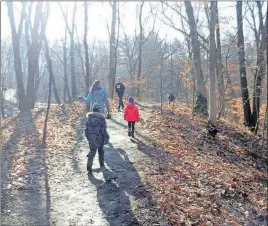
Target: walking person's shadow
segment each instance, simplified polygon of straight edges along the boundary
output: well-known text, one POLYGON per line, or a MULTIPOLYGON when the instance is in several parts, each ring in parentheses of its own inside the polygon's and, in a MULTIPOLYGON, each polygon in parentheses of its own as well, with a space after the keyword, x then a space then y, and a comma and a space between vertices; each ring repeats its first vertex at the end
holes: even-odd
POLYGON ((105 163, 107 166, 107 168, 100 170, 96 170, 102 172, 104 180, 97 179, 94 175, 95 170, 93 168, 93 174, 90 173, 88 176, 89 181, 96 186, 97 190, 97 196, 100 208, 101 208, 104 214, 106 219, 111 226, 132 225, 144 225, 143 223, 138 221, 135 215, 132 210, 132 206, 129 199, 134 197, 135 200, 142 199, 146 199, 147 203, 148 203, 146 207, 148 210, 151 207, 150 196, 142 184, 141 180, 137 172, 132 163, 129 159, 125 151, 119 148, 115 149, 110 143, 109 147, 105 148, 105 163))

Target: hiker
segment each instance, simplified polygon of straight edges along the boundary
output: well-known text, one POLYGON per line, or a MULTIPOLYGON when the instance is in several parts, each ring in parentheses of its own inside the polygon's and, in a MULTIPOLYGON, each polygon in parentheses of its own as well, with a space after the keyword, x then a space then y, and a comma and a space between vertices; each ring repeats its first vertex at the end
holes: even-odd
POLYGON ((117 79, 117 83, 115 87, 117 95, 118 95, 118 99, 119 103, 118 107, 118 111, 120 111, 120 109, 121 105, 123 110, 124 108, 123 97, 125 88, 124 84, 121 82, 121 78, 119 76, 117 79))
POLYGON ((175 97, 171 92, 168 98, 169 102, 170 105, 171 102, 175 102, 175 97))
POLYGON ((131 137, 135 138, 134 134, 135 128, 135 122, 138 122, 140 118, 138 109, 134 104, 134 99, 135 98, 131 97, 128 99, 128 103, 125 109, 124 114, 124 118, 128 123, 128 136, 133 136, 131 137))
POLYGON ((98 80, 96 80, 93 84, 87 97, 86 98, 83 96, 79 96, 78 99, 84 102, 91 103, 92 106, 94 103, 98 103, 100 106, 100 112, 104 114, 105 105, 109 114, 110 112, 110 111, 108 99, 107 94, 105 90, 105 89, 100 86, 100 81, 98 80))
POLYGON ((87 113, 87 120, 86 124, 85 135, 89 143, 90 151, 88 155, 86 156, 88 157, 87 164, 87 168, 88 172, 92 172, 92 170, 93 160, 96 153, 98 151, 100 167, 104 167, 104 148, 103 150, 104 145, 108 144, 109 142, 109 137, 108 133, 106 129, 106 122, 105 117, 101 112, 101 108, 99 104, 95 103, 93 105, 93 112, 91 112, 87 113))

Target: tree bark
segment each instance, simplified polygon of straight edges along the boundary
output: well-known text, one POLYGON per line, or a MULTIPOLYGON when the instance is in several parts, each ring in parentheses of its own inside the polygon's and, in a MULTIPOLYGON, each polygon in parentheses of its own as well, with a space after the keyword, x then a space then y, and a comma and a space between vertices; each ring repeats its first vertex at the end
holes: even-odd
POLYGON ((261 90, 262 82, 264 76, 265 66, 266 65, 265 58, 265 50, 267 50, 266 46, 265 45, 267 42, 267 15, 266 13, 265 25, 263 25, 263 23, 262 18, 263 18, 261 2, 257 2, 259 18, 259 29, 261 40, 256 40, 256 44, 259 43, 259 46, 257 46, 257 69, 254 78, 253 99, 252 119, 254 124, 255 124, 255 128, 254 132, 257 133, 258 129, 258 124, 260 105, 261 90))
POLYGON ((215 83, 215 79, 216 59, 216 49, 215 36, 216 16, 216 8, 217 6, 215 1, 212 1, 211 4, 210 10, 211 14, 210 19, 210 38, 209 47, 210 45, 209 52, 209 121, 213 124, 217 123, 216 122, 216 102, 215 83))
POLYGON ((24 85, 23 78, 22 67, 20 49, 20 41, 22 32, 23 20, 23 15, 25 12, 25 6, 26 2, 22 3, 22 12, 19 25, 18 32, 16 30, 13 7, 13 2, 7 2, 8 14, 10 22, 12 35, 12 43, 13 47, 14 63, 15 71, 17 83, 18 96, 19 106, 20 111, 25 112, 31 111, 30 110, 27 99, 26 98, 24 85))
POLYGON ((201 113, 207 115, 207 99, 205 91, 205 83, 201 66, 200 47, 196 25, 195 19, 194 17, 193 8, 190 1, 185 1, 186 13, 187 13, 189 28, 190 26, 190 32, 191 42, 193 53, 194 61, 196 76, 196 96, 197 96, 195 105, 194 110, 194 112, 199 113, 201 113))
POLYGON ((238 42, 237 42, 239 62, 240 79, 241 85, 241 91, 243 104, 244 122, 245 125, 250 127, 254 126, 254 124, 252 120, 250 104, 248 89, 247 83, 246 70, 245 60, 244 41, 243 28, 242 7, 242 1, 238 1, 236 5, 237 19, 237 24, 238 32, 237 30, 238 38, 238 42))

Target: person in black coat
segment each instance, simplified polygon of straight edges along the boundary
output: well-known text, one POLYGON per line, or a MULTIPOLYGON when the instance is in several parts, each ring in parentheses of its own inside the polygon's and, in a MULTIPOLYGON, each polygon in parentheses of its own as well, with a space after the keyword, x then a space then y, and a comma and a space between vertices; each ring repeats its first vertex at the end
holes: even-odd
POLYGON ((121 82, 121 78, 119 78, 121 77, 117 78, 117 82, 115 86, 116 93, 118 94, 119 105, 118 106, 118 111, 120 111, 120 108, 121 106, 123 110, 124 108, 123 97, 125 89, 125 87, 123 83, 121 82))
POLYGON ((90 151, 88 155, 87 154, 88 159, 87 164, 87 169, 89 172, 93 172, 92 171, 93 160, 97 151, 98 151, 99 159, 100 166, 103 167, 104 165, 104 148, 103 150, 104 145, 108 144, 109 142, 109 136, 106 127, 106 117, 101 112, 100 114, 101 109, 99 105, 100 104, 95 103, 94 105, 93 103, 93 112, 91 112, 87 113, 87 120, 86 124, 85 135, 89 143, 90 151))
POLYGON ((171 92, 168 98, 169 102, 170 105, 171 102, 175 102, 175 97, 171 92))

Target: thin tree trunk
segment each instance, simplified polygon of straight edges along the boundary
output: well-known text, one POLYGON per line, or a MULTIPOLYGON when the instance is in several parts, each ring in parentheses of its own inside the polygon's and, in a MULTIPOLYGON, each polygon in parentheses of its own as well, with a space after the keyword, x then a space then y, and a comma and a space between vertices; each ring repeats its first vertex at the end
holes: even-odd
POLYGON ((196 92, 197 97, 195 106, 194 111, 194 112, 198 113, 207 114, 207 99, 205 91, 205 83, 201 66, 200 48, 200 44, 198 39, 198 35, 193 10, 193 8, 190 1, 185 1, 186 13, 187 13, 189 28, 190 26, 190 31, 191 43, 193 52, 195 68, 196 76, 196 82, 197 87, 196 92))
POLYGON ((215 1, 213 1, 212 0, 210 9, 211 13, 210 22, 210 37, 209 64, 209 121, 213 124, 217 123, 216 122, 216 102, 215 83, 215 79, 216 59, 216 52, 215 35, 216 15, 216 8, 217 6, 215 1))
POLYGON ((216 32, 217 46, 216 51, 217 49, 217 60, 216 69, 218 82, 218 86, 220 95, 220 106, 219 117, 224 115, 225 109, 225 104, 224 85, 224 81, 223 77, 224 67, 222 61, 221 43, 220 36, 220 28, 219 19, 218 4, 216 0, 216 32))
POLYGON ((257 133, 258 129, 258 124, 260 105, 261 89, 263 77, 264 77, 265 65, 266 65, 265 58, 265 50, 267 50, 266 46, 265 45, 267 42, 267 13, 266 16, 265 25, 263 25, 262 17, 263 19, 261 3, 257 1, 257 4, 259 12, 259 31, 261 34, 261 40, 259 41, 259 45, 261 46, 257 46, 257 68, 254 80, 253 97, 253 103, 252 116, 253 122, 255 125, 255 131, 254 129, 255 134, 257 133))
POLYGON ((76 2, 75 5, 73 12, 72 27, 72 29, 70 35, 71 42, 70 51, 71 69, 71 80, 72 86, 71 84, 72 90, 72 98, 76 98, 77 93, 76 86, 76 82, 75 65, 75 51, 74 34, 74 20, 76 12, 76 2))
POLYGON ((85 56, 85 63, 86 73, 85 77, 86 89, 86 94, 88 93, 90 85, 91 85, 92 81, 90 79, 90 67, 89 60, 88 47, 87 38, 88 22, 88 7, 87 0, 85 0, 85 16, 84 33, 84 40, 85 56))
POLYGON ((47 64, 49 71, 49 90, 48 101, 46 114, 44 126, 43 131, 43 136, 42 143, 44 147, 46 146, 47 128, 47 124, 49 115, 51 99, 52 78, 53 76, 52 62, 49 55, 49 51, 48 44, 46 38, 45 39, 45 52, 47 63, 47 64))
POLYGON ((236 5, 237 16, 238 40, 238 47, 239 67, 240 74, 241 90, 243 104, 244 122, 246 126, 252 127, 254 124, 252 123, 251 112, 249 96, 247 83, 246 70, 245 60, 244 41, 243 28, 242 7, 242 1, 238 1, 236 5))
POLYGON ((139 52, 138 65, 137 82, 137 97, 140 97, 141 91, 141 81, 142 59, 142 48, 143 34, 142 17, 142 13, 144 2, 143 0, 140 6, 139 19, 139 26, 140 30, 139 37, 139 52))
POLYGON ((116 51, 115 34, 116 16, 116 1, 113 1, 112 6, 112 17, 111 28, 110 47, 110 52, 109 71, 109 76, 108 81, 109 79, 109 97, 112 98, 113 98, 114 94, 114 87, 116 68, 116 58, 115 60, 116 55, 116 51))
POLYGON ((69 102, 71 99, 71 97, 69 89, 68 81, 67 64, 67 51, 66 47, 67 41, 67 28, 65 28, 65 37, 63 47, 63 58, 64 74, 64 100, 65 104, 66 102, 67 97, 69 102))

